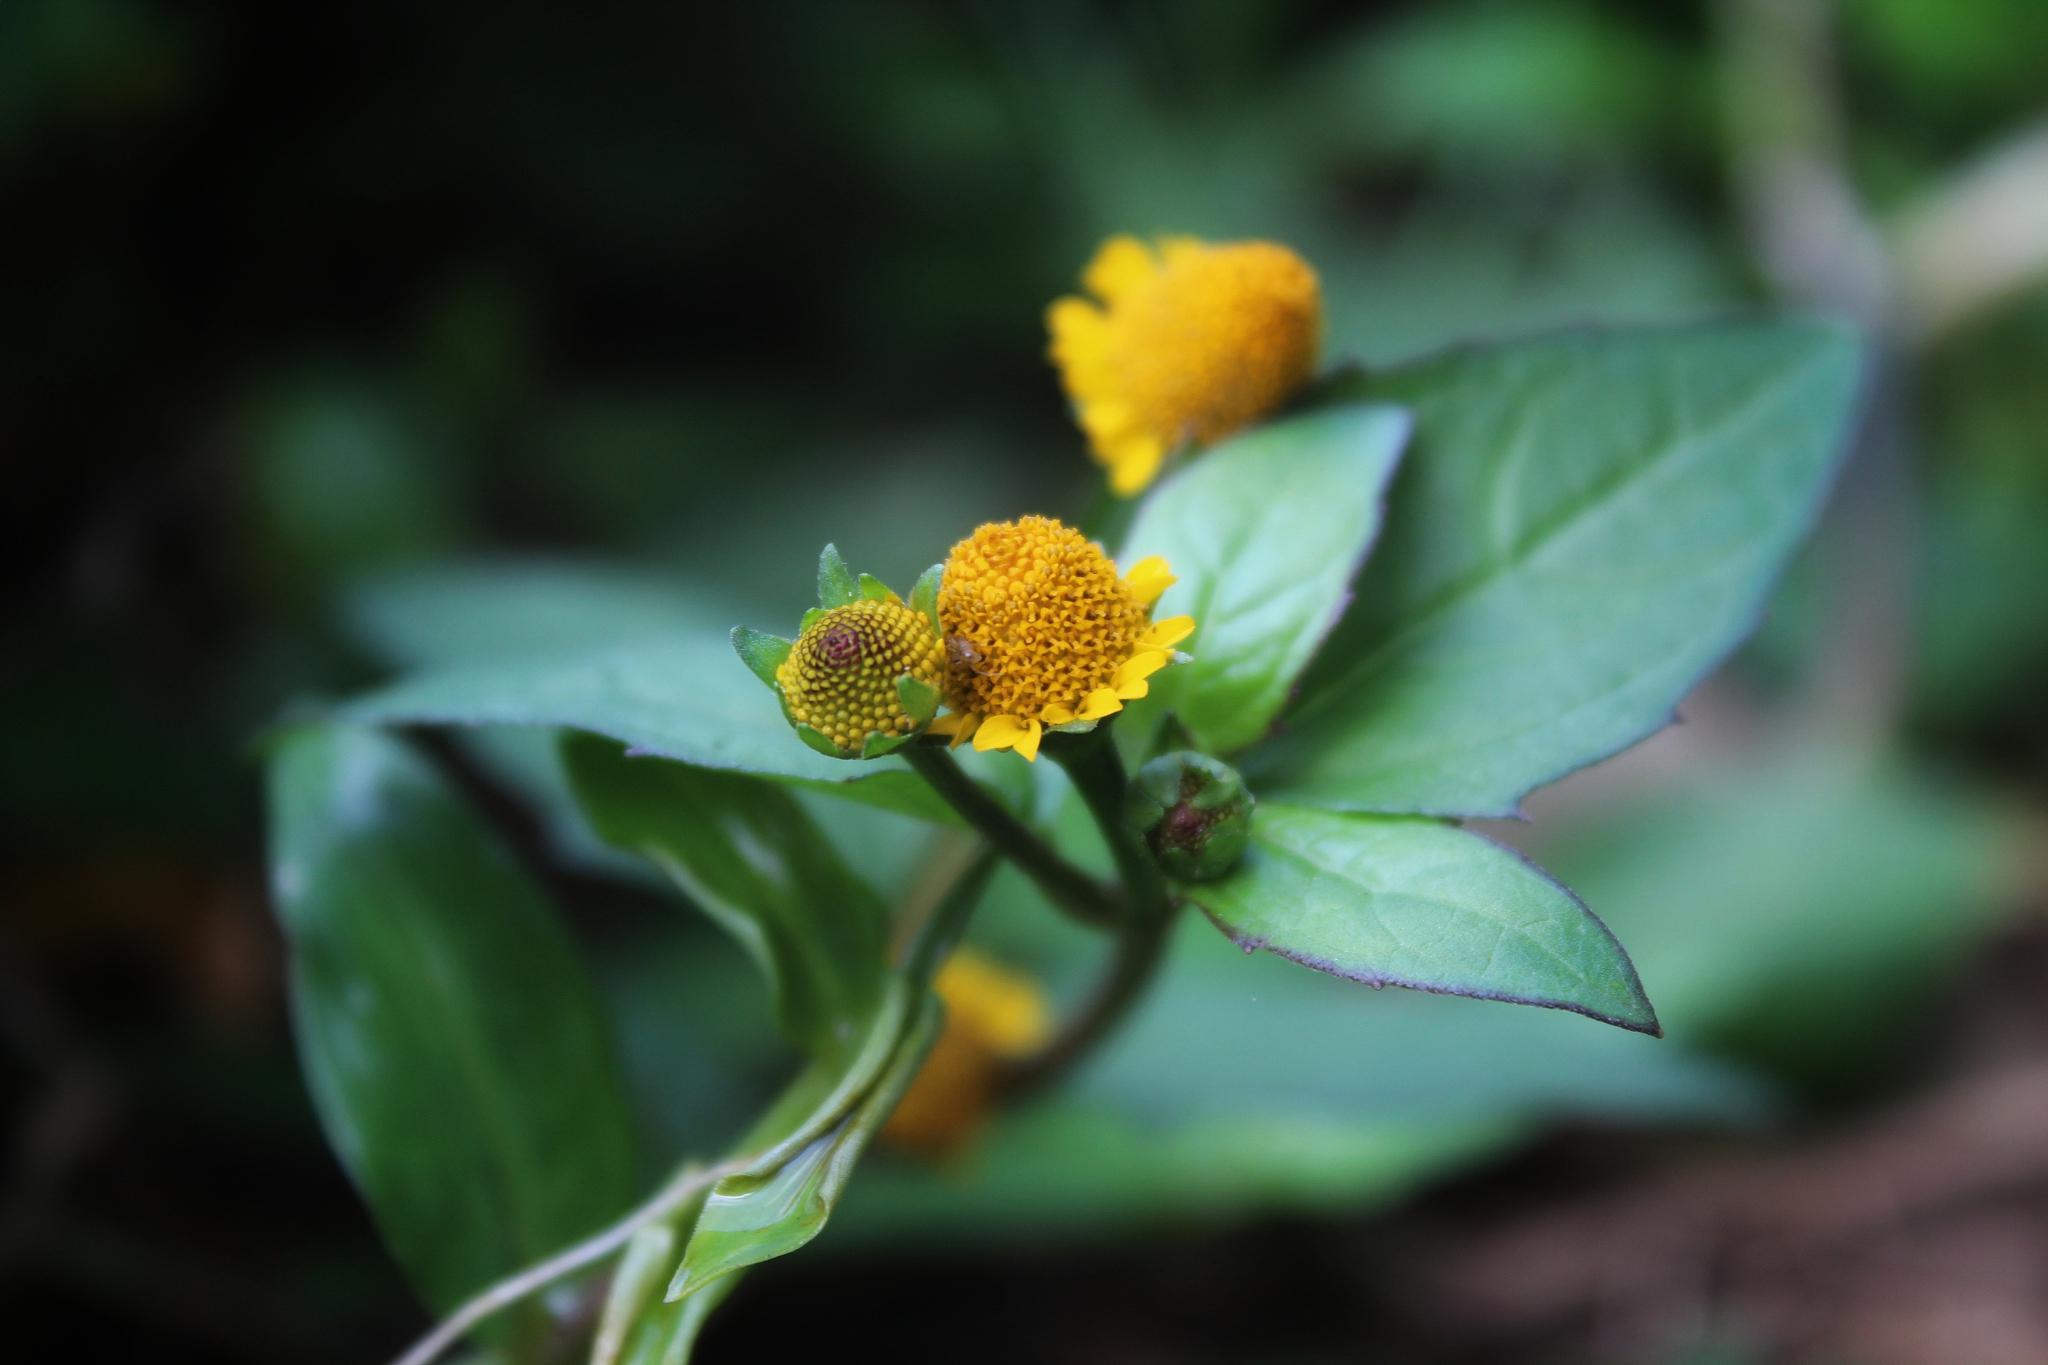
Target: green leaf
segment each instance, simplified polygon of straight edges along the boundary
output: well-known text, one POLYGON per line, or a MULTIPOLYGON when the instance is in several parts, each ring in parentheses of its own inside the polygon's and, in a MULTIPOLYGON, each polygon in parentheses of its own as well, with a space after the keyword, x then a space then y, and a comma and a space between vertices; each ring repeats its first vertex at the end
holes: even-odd
POLYGON ((1685 329, 1573 333, 1461 351, 1350 382, 1350 394, 1407 405, 1415 414, 1416 438, 1391 495, 1387 533, 1359 581, 1356 604, 1310 671, 1281 736, 1241 764, 1262 795, 1340 810, 1456 815, 1511 814, 1527 791, 1611 754, 1666 725, 1679 698, 1753 627, 1774 577, 1812 520, 1843 443, 1861 364, 1857 339, 1839 327, 1800 323, 1732 323, 1685 329))
POLYGON ((734 1272, 678 1302, 655 1301, 648 1309, 633 1337, 633 1343, 620 1365, 688 1365, 698 1337, 711 1312, 721 1304, 740 1279, 740 1273, 734 1272))
POLYGON ((936 633, 941 630, 937 610, 937 598, 943 575, 943 564, 934 564, 922 573, 916 581, 908 603, 911 608, 925 614, 936 633))
POLYGON ((629 1197, 629 1118, 602 1013, 577 949, 539 890, 497 838, 429 766, 395 738, 364 729, 304 728, 282 736, 272 754, 269 782, 271 869, 276 909, 290 944, 292 1010, 302 1062, 322 1124, 403 1267, 429 1304, 444 1312, 491 1280, 566 1246, 623 1209, 629 1197))
POLYGON ((674 633, 708 632, 746 614, 723 593, 710 593, 676 575, 593 561, 491 557, 381 572, 351 582, 339 605, 343 625, 357 641, 389 665, 415 669, 589 649, 674 633))
POLYGON ((771 688, 778 688, 777 671, 788 656, 793 646, 792 641, 743 626, 735 626, 731 632, 731 644, 741 660, 760 681, 771 688))
MULTIPOLYGON (((732 1149, 753 1157, 744 1174, 761 1184, 821 1140, 845 1127, 874 1094, 903 1048, 915 986, 893 973, 886 979, 878 1004, 864 1021, 848 1021, 842 1033, 825 1039, 817 1056, 791 1081, 732 1149)), ((639 1293, 640 1283, 623 1290, 606 1312, 611 1341, 629 1341, 623 1360, 674 1365, 685 1360, 704 1321, 737 1280, 736 1269, 678 1303, 665 1303, 660 1292, 639 1293)), ((677 1227, 693 1227, 700 1211, 695 1207, 676 1219, 677 1227)), ((672 1255, 660 1269, 659 1285, 666 1285, 677 1263, 672 1255)), ((669 985, 690 981, 687 967, 679 977, 671 971, 669 985)), ((848 1155, 842 1176, 849 1174, 856 1151, 848 1155)))
POLYGON ((564 760, 574 788, 599 837, 652 859, 701 907, 746 948, 771 983, 783 1031, 813 1056, 835 1056, 860 1040, 885 991, 887 914, 878 897, 843 864, 829 842, 787 791, 769 782, 656 759, 628 756, 617 744, 583 734, 564 738, 564 760))
MULTIPOLYGON (((723 1253, 741 1252, 743 1244, 730 1238, 731 1222, 750 1219, 766 1237, 760 1259, 797 1249, 822 1227, 867 1138, 848 1148, 843 1140, 860 1125, 862 1108, 871 1102, 905 1045, 911 991, 903 981, 893 978, 880 1006, 857 1035, 858 1045, 836 1045, 801 1071, 738 1142, 736 1150, 756 1156, 746 1172, 713 1188, 733 1195, 734 1211, 722 1221, 713 1220, 714 1242, 724 1237, 723 1253), (826 1203, 771 1209, 767 1191, 805 1190, 802 1180, 779 1184, 774 1177, 791 1163, 806 1160, 813 1149, 827 1150, 836 1139, 843 1159, 826 1203), (790 1242, 793 1228, 774 1229, 774 1220, 788 1213, 809 1225, 809 1235, 790 1242), (783 1250, 764 1251, 771 1242, 783 1250)), ((686 1361, 705 1320, 730 1291, 749 1261, 742 1258, 676 1301, 642 1298, 638 1311, 622 1303, 617 1317, 635 1316, 627 1361, 679 1365, 686 1361)), ((682 1265, 676 1265, 668 1293, 681 1283, 709 1195, 685 1220, 693 1229, 682 1265)))
POLYGON ((677 1228, 665 1221, 640 1228, 629 1241, 614 1269, 588 1359, 589 1365, 619 1365, 634 1337, 649 1329, 636 1327, 659 1301, 660 1290, 677 1253, 677 1228))
POLYGON ((913 1025, 901 1034, 887 1068, 856 1108, 770 1172, 727 1178, 715 1187, 706 1202, 668 1295, 686 1299, 737 1271, 800 1249, 821 1233, 866 1146, 894 1110, 935 1040, 944 1013, 935 996, 926 994, 913 1025))
POLYGON ((915 724, 922 725, 930 721, 936 712, 940 699, 939 690, 908 673, 898 677, 896 685, 899 699, 907 714, 915 724))
POLYGON ((1613 936, 1579 900, 1515 854, 1466 831, 1434 821, 1341 814, 1262 801, 1254 814, 1251 846, 1236 873, 1185 890, 1247 953, 1262 948, 1321 971, 1370 984, 1564 1009, 1635 1031, 1657 1035, 1659 1027, 1630 960, 1613 936))
POLYGON ((897 595, 881 580, 868 573, 860 573, 857 580, 857 590, 861 599, 875 601, 888 601, 897 595))
POLYGON ((859 587, 849 567, 834 544, 826 544, 820 555, 817 580, 819 607, 829 609, 845 605, 860 599, 859 587))
POLYGON ((1194 658, 1153 679, 1153 690, 1205 749, 1227 753, 1260 738, 1286 702, 1293 684, 1343 610, 1352 578, 1379 528, 1383 494, 1410 428, 1406 414, 1392 407, 1347 403, 1260 427, 1203 456, 1147 497, 1138 514, 1122 563, 1163 554, 1179 578, 1155 610, 1154 616, 1193 615, 1197 631, 1185 648, 1194 658))
MULTIPOLYGON (((1194 916, 1175 933, 1170 959, 1132 1017, 1058 1093, 998 1117, 967 1161, 936 1169, 914 1162, 869 1160, 835 1216, 833 1235, 817 1252, 865 1259, 883 1239, 945 1246, 967 1237, 1014 1246, 1046 1242, 1095 1246, 1122 1228, 1203 1227, 1277 1208, 1324 1219, 1383 1204, 1513 1146, 1558 1119, 1622 1126, 1733 1127, 1770 1118, 1778 1098, 1751 1073, 1673 1042, 1600 1027, 1554 1011, 1510 1011, 1482 1002, 1397 991, 1371 992, 1264 954, 1247 958, 1194 916)), ((1100 946, 1083 939, 1057 958, 1082 988, 1100 946)), ((1007 872, 976 925, 985 934, 1017 881, 1007 872)), ((1035 901, 1018 907, 1018 927, 1035 935, 1048 916, 1035 901)), ((1044 971, 1045 958, 1010 945, 1005 955, 1044 971)))
POLYGON ((810 752, 790 727, 773 697, 765 696, 735 658, 727 632, 699 629, 574 650, 444 668, 413 675, 336 708, 339 720, 379 724, 536 725, 600 733, 640 751, 703 767, 761 774, 939 822, 954 823, 952 812, 898 758, 853 765, 810 752))

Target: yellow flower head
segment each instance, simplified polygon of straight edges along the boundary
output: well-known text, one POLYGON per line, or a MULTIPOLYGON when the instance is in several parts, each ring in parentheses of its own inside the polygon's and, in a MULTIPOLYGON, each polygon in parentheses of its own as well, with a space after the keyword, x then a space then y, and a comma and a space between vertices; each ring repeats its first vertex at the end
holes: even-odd
POLYGON ((1163 238, 1155 248, 1126 235, 1105 241, 1084 275, 1084 285, 1100 302, 1062 297, 1047 312, 1052 354, 1096 459, 1108 468, 1111 487, 1120 496, 1133 496, 1152 482, 1167 457, 1184 444, 1214 442, 1278 409, 1308 381, 1315 369, 1323 321, 1319 283, 1313 269, 1289 248, 1263 241, 1213 244, 1186 237, 1163 238))
POLYGON ((883 1138, 905 1148, 939 1156, 955 1150, 979 1128, 994 1105, 1004 1063, 1026 1056, 1042 1046, 1050 1034, 1050 1014, 1036 982, 965 948, 952 955, 933 984, 947 1007, 946 1022, 937 1043, 884 1129, 883 1138))
POLYGON ((843 755, 859 755, 872 734, 892 739, 910 734, 917 726, 902 699, 897 680, 906 674, 934 690, 943 683, 944 648, 928 617, 892 596, 880 599, 863 599, 815 613, 774 673, 792 724, 812 727, 843 755))
POLYGON ((947 656, 942 694, 953 714, 940 717, 930 728, 960 741, 971 737, 979 750, 1010 748, 1034 761, 1046 727, 1087 728, 1148 692, 1148 677, 1173 659, 1173 647, 1195 628, 1189 616, 1152 623, 1149 609, 1175 579, 1162 558, 1145 559, 1124 576, 1098 545, 1056 520, 1030 515, 1014 522, 985 524, 955 546, 946 562, 936 604, 947 656))

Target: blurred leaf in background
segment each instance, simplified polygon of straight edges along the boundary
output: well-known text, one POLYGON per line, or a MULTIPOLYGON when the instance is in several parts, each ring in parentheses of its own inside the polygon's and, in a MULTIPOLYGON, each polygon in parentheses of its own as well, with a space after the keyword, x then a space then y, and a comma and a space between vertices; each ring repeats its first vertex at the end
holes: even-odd
MULTIPOLYGON (((291 944, 294 1022, 307 1079, 331 1142, 362 1191, 394 1253, 434 1308, 443 1313, 496 1278, 563 1247, 623 1210, 631 1195, 631 1126, 604 1016, 575 944, 540 891, 474 814, 403 743, 375 731, 314 728, 278 739, 271 790, 274 896, 291 944)), ((537 1304, 516 1332, 540 1332, 537 1304)))

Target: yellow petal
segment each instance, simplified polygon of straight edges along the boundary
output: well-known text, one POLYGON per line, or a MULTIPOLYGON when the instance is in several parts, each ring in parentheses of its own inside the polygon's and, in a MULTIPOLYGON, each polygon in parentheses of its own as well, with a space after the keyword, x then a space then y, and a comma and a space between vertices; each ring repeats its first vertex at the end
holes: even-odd
POLYGON ((1114 303, 1116 299, 1148 281, 1156 271, 1157 263, 1150 249, 1135 237, 1120 234, 1104 242, 1084 272, 1083 283, 1089 291, 1108 303, 1114 303))
POLYGON ((1113 688, 1106 687, 1093 690, 1084 700, 1079 718, 1085 720, 1097 720, 1120 711, 1124 704, 1113 688))
POLYGON ((1014 742, 1014 750, 1028 760, 1035 762, 1042 735, 1042 726, 1040 720, 1034 719, 1028 723, 1024 733, 1018 736, 1014 742))
POLYGON ((1141 560, 1125 574, 1125 580, 1141 606, 1150 607, 1177 580, 1164 557, 1154 555, 1141 560))
POLYGON ((1104 452, 1110 467, 1110 481, 1113 493, 1121 497, 1131 497, 1144 490, 1156 477, 1164 459, 1165 447, 1158 437, 1147 434, 1126 435, 1112 448, 1104 452))
POLYGON ((1180 264, 1204 252, 1209 245, 1201 239, 1184 235, 1162 236, 1158 241, 1160 255, 1167 265, 1180 264))
POLYGON ((978 751, 985 751, 1010 748, 1018 744, 1027 732, 1022 721, 1017 717, 1009 715, 992 715, 985 719, 974 736, 974 748, 978 751))
POLYGON ((1047 310, 1046 321, 1051 338, 1051 353, 1064 363, 1088 362, 1100 355, 1107 341, 1107 319, 1099 307, 1077 297, 1067 296, 1056 300, 1047 310))
POLYGON ((952 737, 949 747, 956 748, 963 742, 973 737, 979 726, 981 717, 972 713, 949 713, 935 719, 929 727, 931 732, 952 737))
POLYGON ((1119 440, 1129 430, 1133 415, 1128 403, 1111 400, 1084 403, 1078 410, 1077 420, 1098 450, 1111 450, 1122 444, 1119 440))
POLYGON ((1187 615, 1181 615, 1155 622, 1139 637, 1138 646, 1142 648, 1170 649, 1193 632, 1195 625, 1194 617, 1187 615))
POLYGON ((1162 651, 1146 651, 1134 655, 1119 666, 1112 680, 1112 686, 1120 697, 1128 700, 1145 696, 1149 689, 1146 679, 1169 662, 1170 656, 1162 651))
POLYGON ((1042 709, 1040 718, 1046 725, 1053 726, 1071 723, 1076 717, 1074 712, 1069 708, 1056 704, 1047 706, 1042 709))

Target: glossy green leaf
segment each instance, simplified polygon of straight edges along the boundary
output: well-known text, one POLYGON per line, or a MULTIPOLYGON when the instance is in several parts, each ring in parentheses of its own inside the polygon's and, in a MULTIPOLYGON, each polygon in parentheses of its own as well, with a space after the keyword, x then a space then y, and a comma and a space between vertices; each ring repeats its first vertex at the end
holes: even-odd
POLYGON ((656 1301, 648 1309, 634 1333, 631 1347, 622 1359, 622 1365, 688 1365, 697 1340, 712 1311, 721 1304, 740 1279, 740 1272, 734 1272, 678 1302, 659 1301, 660 1286, 656 1286, 656 1301))
POLYGON ((733 648, 743 663, 764 684, 772 688, 778 686, 777 671, 788 656, 793 646, 790 640, 743 626, 737 626, 732 629, 730 637, 733 648))
POLYGON ((778 1020, 787 1034, 813 1056, 836 1055, 859 1041, 885 993, 887 913, 876 894, 846 867, 821 831, 787 791, 772 783, 653 758, 628 756, 617 744, 586 734, 564 739, 564 759, 574 789, 600 838, 650 858, 749 952, 773 986, 778 1020))
POLYGON ((1731 323, 1683 329, 1571 333, 1459 351, 1349 382, 1344 392, 1412 408, 1416 437, 1391 495, 1386 534, 1358 583, 1356 603, 1305 679, 1302 698, 1276 739, 1242 764, 1262 795, 1339 810, 1465 815, 1513 813, 1525 792, 1617 751, 1665 725, 1682 695, 1754 625, 1776 573, 1811 522, 1845 437, 1861 362, 1856 338, 1838 327, 1800 323, 1731 323))
POLYGON ((339 604, 342 623, 351 636, 390 666, 419 669, 584 650, 663 635, 709 632, 744 615, 724 594, 675 576, 608 563, 561 559, 499 558, 461 561, 367 575, 353 582, 339 604))
MULTIPOLYGON (((826 1049, 795 1076, 732 1148, 751 1157, 744 1179, 721 1183, 717 1188, 735 1193, 751 1189, 780 1191, 774 1176, 818 1145, 858 1124, 861 1111, 878 1092, 904 1047, 913 991, 909 982, 892 975, 875 1009, 848 1037, 828 1039, 826 1049)), ((642 1281, 623 1291, 605 1313, 612 1341, 625 1343, 620 1358, 629 1365, 683 1365, 707 1317, 733 1286, 745 1264, 735 1264, 677 1302, 665 1301, 665 1288, 682 1272, 676 1256, 668 1255, 652 1288, 642 1281)), ((842 1186, 860 1151, 841 1147, 844 1159, 837 1180, 842 1186)), ((678 1228, 695 1229, 701 1210, 694 1207, 676 1221, 678 1228)), ((807 1206, 804 1218, 814 1217, 813 1236, 830 1210, 829 1200, 822 1212, 807 1206)), ((749 1207, 758 1213, 774 1195, 760 1192, 749 1207)), ((807 1238, 786 1246, 792 1251, 807 1238)))
POLYGON ((555 1251, 618 1213, 629 1199, 629 1118, 601 1010, 574 944, 537 887, 493 834, 433 770, 400 741, 372 730, 305 728, 279 738, 270 767, 271 874, 277 913, 289 940, 294 1026, 309 1086, 330 1141, 361 1190, 396 1257, 430 1305, 444 1310, 500 1275, 555 1251))
POLYGON ((1652 1035, 1659 1027, 1629 958, 1611 933, 1580 901, 1517 855, 1464 830, 1435 821, 1335 813, 1262 801, 1254 814, 1251 845, 1237 871, 1220 880, 1191 887, 1186 892, 1247 953, 1263 948, 1318 970, 1365 983, 1562 1009, 1652 1035))
POLYGON ((365 724, 544 725, 605 735, 633 749, 707 768, 757 773, 942 822, 953 822, 952 812, 896 758, 852 764, 810 752, 735 653, 723 629, 697 629, 579 649, 450 666, 413 675, 336 708, 337 718, 365 724))
MULTIPOLYGON (((508 557, 460 560, 363 576, 350 584, 340 601, 341 626, 364 651, 391 667, 404 670, 440 670, 491 662, 522 669, 536 656, 562 658, 662 636, 706 636, 745 614, 724 596, 670 573, 594 561, 508 557)), ((642 864, 603 845, 588 832, 560 770, 557 736, 550 727, 524 726, 466 726, 451 738, 491 781, 521 798, 544 829, 550 855, 568 867, 629 876, 644 872, 642 864)))
POLYGON ((1152 689, 1205 749, 1227 753, 1261 737, 1286 702, 1293 684, 1341 613, 1354 575, 1379 528, 1383 495, 1409 430, 1408 416, 1394 407, 1344 403, 1255 429, 1202 456, 1150 495, 1138 513, 1122 562, 1127 566, 1148 555, 1164 555, 1179 579, 1156 607, 1155 617, 1191 614, 1197 631, 1183 647, 1194 659, 1154 678, 1152 689))
POLYGON ((901 1033, 887 1069, 855 1109, 769 1172, 721 1180, 707 1199, 668 1297, 687 1298, 739 1270, 802 1248, 823 1230, 863 1151, 893 1111, 935 1041, 943 1013, 935 996, 925 995, 915 1021, 901 1033))
POLYGON ((835 545, 827 544, 820 554, 817 581, 818 600, 820 608, 829 609, 848 604, 859 599, 860 593, 858 582, 835 545))
POLYGON ((896 596, 892 589, 873 575, 863 572, 857 576, 857 587, 859 595, 863 600, 878 601, 886 601, 896 596))
POLYGON ((641 1325, 648 1312, 660 1301, 660 1294, 678 1250, 676 1226, 665 1222, 640 1228, 629 1241, 613 1271, 588 1360, 590 1365, 619 1365, 630 1347, 638 1348, 637 1336, 649 1329, 641 1325))
MULTIPOLYGON (((1127 1025, 1058 1094, 1001 1116, 965 1161, 941 1168, 872 1154, 815 1254, 865 1256, 878 1240, 1017 1244, 1050 1239, 1086 1244, 1125 1227, 1202 1226, 1277 1208, 1325 1218, 1379 1205, 1500 1152, 1559 1119, 1618 1125, 1748 1126, 1772 1115, 1777 1097, 1753 1075, 1672 1040, 1658 1041, 1549 1011, 1510 1011, 1482 1002, 1393 991, 1370 992, 1263 954, 1248 958, 1192 916, 1175 937, 1171 958, 1127 1025)), ((1082 941, 1071 952, 1081 985, 1100 945, 1082 941)), ((1046 918, 1033 904, 1028 927, 1046 918)))

